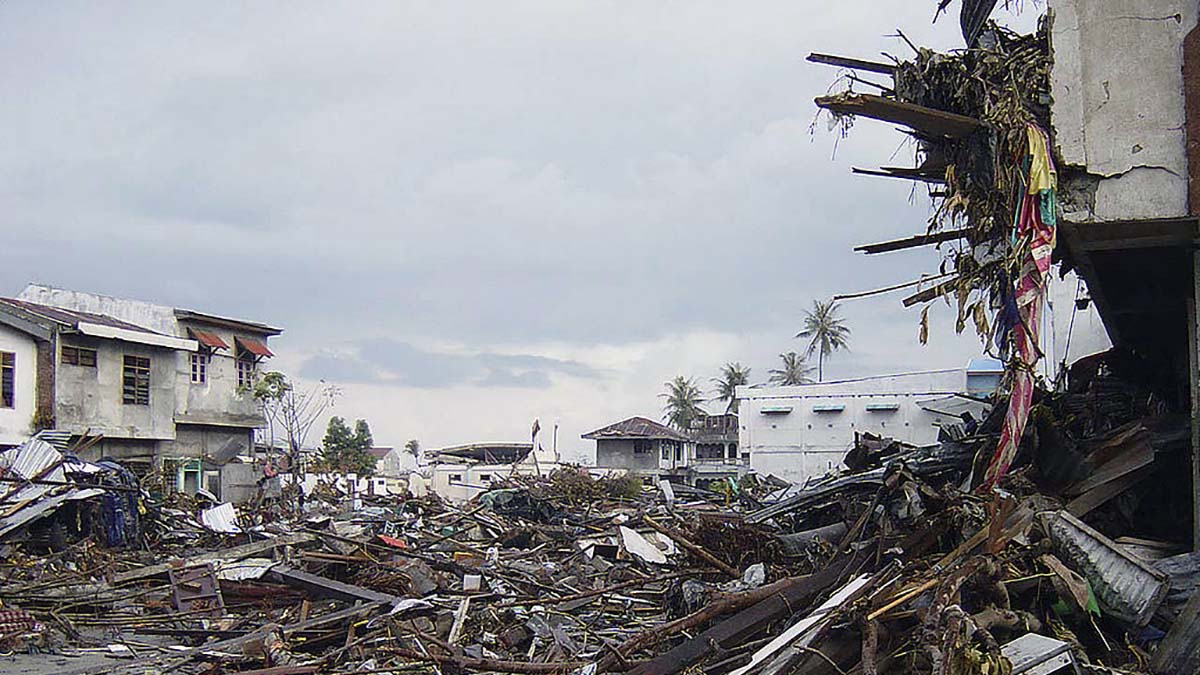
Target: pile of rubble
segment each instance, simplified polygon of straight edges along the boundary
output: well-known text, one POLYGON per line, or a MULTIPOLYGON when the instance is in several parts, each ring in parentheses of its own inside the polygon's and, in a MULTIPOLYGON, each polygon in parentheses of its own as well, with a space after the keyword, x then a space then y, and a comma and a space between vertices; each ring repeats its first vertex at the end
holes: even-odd
MULTIPOLYGON (((1170 504, 1186 494, 1187 423, 1146 390, 1113 378, 1110 366, 1100 362, 1070 393, 1039 396, 1013 469, 995 489, 977 490, 1001 423, 999 412, 965 435, 960 429, 936 446, 916 448, 879 439, 861 438, 846 470, 782 492, 767 484, 716 494, 678 486, 643 491, 637 479, 593 479, 582 470, 562 469, 542 478, 515 478, 458 507, 433 498, 403 498, 334 514, 311 504, 304 515, 264 522, 250 512, 215 521, 206 503, 164 505, 135 492, 135 513, 144 512, 136 545, 122 548, 96 535, 52 554, 34 539, 8 544, 0 568, 0 639, 20 665, 41 660, 62 673, 329 673, 439 671, 664 675, 686 671, 725 674, 859 672, 964 673, 1053 672, 1052 663, 1089 672, 1195 672, 1200 628, 1200 556, 1181 551, 1189 529, 1185 507, 1170 504)), ((8 477, 48 476, 16 463, 5 464, 8 477)))

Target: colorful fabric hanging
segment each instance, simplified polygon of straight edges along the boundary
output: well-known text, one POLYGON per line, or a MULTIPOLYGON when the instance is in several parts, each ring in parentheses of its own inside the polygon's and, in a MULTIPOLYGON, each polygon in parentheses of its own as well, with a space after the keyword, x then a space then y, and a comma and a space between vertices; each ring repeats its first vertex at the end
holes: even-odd
POLYGON ((1011 331, 1012 349, 1008 366, 1011 373, 1012 388, 999 442, 987 469, 983 486, 990 487, 1006 474, 1017 452, 1029 415, 1034 387, 1034 368, 1041 355, 1038 344, 1041 319, 1045 300, 1047 276, 1056 239, 1056 198, 1057 176, 1049 148, 1049 137, 1039 128, 1031 124, 1027 128, 1028 150, 1028 182, 1019 207, 1014 232, 1017 245, 1028 250, 1015 283, 1014 296, 1019 319, 1011 331))

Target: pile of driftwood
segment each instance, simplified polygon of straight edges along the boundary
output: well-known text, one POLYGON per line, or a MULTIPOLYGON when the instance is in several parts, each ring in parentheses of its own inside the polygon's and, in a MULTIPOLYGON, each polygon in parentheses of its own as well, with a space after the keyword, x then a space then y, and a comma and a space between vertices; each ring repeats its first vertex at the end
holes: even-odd
POLYGON ((205 538, 202 546, 158 552, 103 549, 89 541, 48 557, 11 551, 0 571, 7 648, 67 656, 59 672, 302 673, 400 672, 631 673, 953 673, 1058 672, 1031 668, 1076 667, 1081 672, 1196 672, 1200 557, 1186 552, 1188 524, 1161 511, 1179 485, 1177 462, 1186 457, 1186 422, 1167 414, 1154 396, 1115 378, 1103 363, 1068 393, 1039 398, 1015 468, 994 490, 978 491, 980 467, 995 446, 996 416, 937 445, 919 448, 863 437, 847 469, 769 498, 740 500, 683 489, 672 495, 594 480, 578 469, 492 488, 464 506, 423 498, 205 538))

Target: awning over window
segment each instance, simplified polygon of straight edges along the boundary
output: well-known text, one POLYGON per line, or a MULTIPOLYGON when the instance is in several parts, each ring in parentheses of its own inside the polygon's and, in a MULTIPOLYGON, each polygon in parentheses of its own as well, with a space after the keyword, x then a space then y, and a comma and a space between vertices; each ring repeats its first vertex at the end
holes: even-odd
POLYGON ((229 345, 225 342, 216 334, 204 331, 188 328, 188 332, 190 337, 198 342, 202 345, 214 349, 228 349, 229 345))
POLYGON ((236 337, 235 340, 239 348, 256 356, 263 357, 272 357, 273 353, 269 350, 264 342, 251 338, 236 337))

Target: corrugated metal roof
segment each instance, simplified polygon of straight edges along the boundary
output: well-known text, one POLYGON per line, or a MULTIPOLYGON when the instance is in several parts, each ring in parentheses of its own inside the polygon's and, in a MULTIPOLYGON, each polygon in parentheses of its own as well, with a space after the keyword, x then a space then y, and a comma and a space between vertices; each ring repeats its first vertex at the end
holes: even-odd
POLYGON ((264 357, 273 357, 273 353, 269 350, 264 342, 252 338, 236 337, 235 342, 243 349, 257 356, 264 357))
POLYGON ((1140 627, 1148 623, 1168 591, 1168 576, 1126 552, 1106 537, 1064 510, 1042 514, 1043 523, 1056 549, 1068 565, 1088 579, 1107 614, 1140 627))
POLYGON ((642 417, 635 416, 581 436, 585 439, 595 440, 604 439, 660 439, 685 441, 689 438, 681 432, 649 419, 642 417))
POLYGON ((208 347, 215 349, 228 349, 229 345, 224 340, 214 333, 198 330, 190 327, 186 330, 191 338, 208 347))

